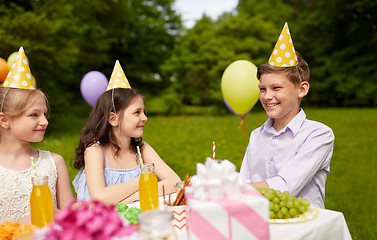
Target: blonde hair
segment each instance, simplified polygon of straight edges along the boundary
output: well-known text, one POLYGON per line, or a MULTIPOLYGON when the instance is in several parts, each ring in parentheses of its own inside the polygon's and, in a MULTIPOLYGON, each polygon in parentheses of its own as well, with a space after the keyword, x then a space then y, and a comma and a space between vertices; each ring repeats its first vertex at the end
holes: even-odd
POLYGON ((42 91, 38 90, 33 90, 13 88, 4 87, 0 87, 0 112, 1 112, 8 116, 15 116, 22 113, 31 107, 35 100, 37 96, 41 96, 46 100, 46 106, 48 102, 45 95, 42 91))

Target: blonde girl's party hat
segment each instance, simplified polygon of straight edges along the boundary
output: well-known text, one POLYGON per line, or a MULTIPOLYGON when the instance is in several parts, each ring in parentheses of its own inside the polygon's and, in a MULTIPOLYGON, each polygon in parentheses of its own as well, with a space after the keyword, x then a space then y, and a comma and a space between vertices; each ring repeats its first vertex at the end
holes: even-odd
POLYGON ((279 67, 290 67, 298 65, 296 53, 288 26, 287 22, 286 22, 281 32, 274 48, 268 61, 268 64, 279 67))
POLYGON ((111 76, 106 91, 116 88, 131 88, 130 84, 127 79, 123 70, 118 60, 117 59, 111 76))
POLYGON ((37 88, 36 87, 35 81, 31 74, 31 71, 30 71, 28 59, 26 57, 23 47, 21 46, 14 62, 11 66, 8 74, 4 82, 3 83, 2 87, 16 88, 23 89, 29 89, 33 90, 37 88))

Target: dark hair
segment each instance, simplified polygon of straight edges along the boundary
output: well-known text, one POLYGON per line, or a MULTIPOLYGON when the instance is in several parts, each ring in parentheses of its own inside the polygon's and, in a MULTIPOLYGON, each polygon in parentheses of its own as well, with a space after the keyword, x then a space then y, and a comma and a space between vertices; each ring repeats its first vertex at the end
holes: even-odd
MULTIPOLYGON (((141 96, 145 100, 143 95, 137 90, 129 88, 116 88, 105 92, 100 96, 91 112, 88 120, 81 132, 79 144, 74 153, 76 153, 73 164, 73 168, 80 169, 85 165, 84 158, 85 149, 90 146, 96 141, 98 141, 103 145, 112 144, 117 150, 115 155, 119 152, 120 148, 117 144, 117 140, 114 134, 111 126, 108 121, 111 112, 118 113, 127 108, 136 96, 141 96)), ((142 146, 141 138, 136 139, 131 137, 131 148, 136 154, 136 146, 142 146)))
POLYGON ((292 83, 296 85, 301 83, 302 82, 309 82, 310 72, 310 71, 309 67, 307 63, 301 56, 298 52, 296 52, 298 64, 296 66, 290 67, 281 67, 273 66, 267 63, 265 63, 259 66, 257 72, 257 78, 260 80, 261 75, 265 73, 281 73, 285 75, 292 83))

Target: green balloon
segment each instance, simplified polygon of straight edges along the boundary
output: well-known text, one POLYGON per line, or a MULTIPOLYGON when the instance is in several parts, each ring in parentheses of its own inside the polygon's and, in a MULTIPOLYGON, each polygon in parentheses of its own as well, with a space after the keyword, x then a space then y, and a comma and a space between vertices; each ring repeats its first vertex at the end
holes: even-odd
POLYGON ((257 71, 257 67, 252 63, 248 61, 244 60, 237 60, 229 65, 225 70, 222 77, 221 82, 221 89, 224 100, 229 109, 237 115, 241 116, 245 116, 249 112, 259 99, 259 86, 258 88, 259 81, 256 75, 257 71))

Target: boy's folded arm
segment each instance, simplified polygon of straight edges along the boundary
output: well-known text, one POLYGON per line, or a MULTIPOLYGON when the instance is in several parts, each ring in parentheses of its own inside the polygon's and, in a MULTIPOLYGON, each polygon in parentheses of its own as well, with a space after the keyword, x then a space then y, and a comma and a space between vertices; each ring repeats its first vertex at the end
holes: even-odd
POLYGON ((245 183, 251 183, 250 178, 251 180, 251 171, 249 165, 250 148, 250 144, 249 143, 246 149, 246 152, 245 152, 243 160, 241 164, 240 170, 240 174, 242 177, 245 183))
POLYGON ((249 184, 255 188, 269 187, 269 186, 266 181, 262 181, 258 182, 251 183, 249 184))
POLYGON ((269 188, 273 188, 273 189, 281 191, 281 192, 288 191, 287 184, 284 178, 278 175, 268 179, 265 181, 269 188))
MULTIPOLYGON (((304 186, 308 184, 318 172, 322 170, 328 172, 333 150, 334 136, 330 128, 315 131, 311 134, 308 137, 299 149, 293 159, 292 159, 276 174, 286 182, 286 189, 290 194, 294 196, 300 192, 304 186)), ((276 188, 274 180, 267 180, 271 188, 276 188)))

